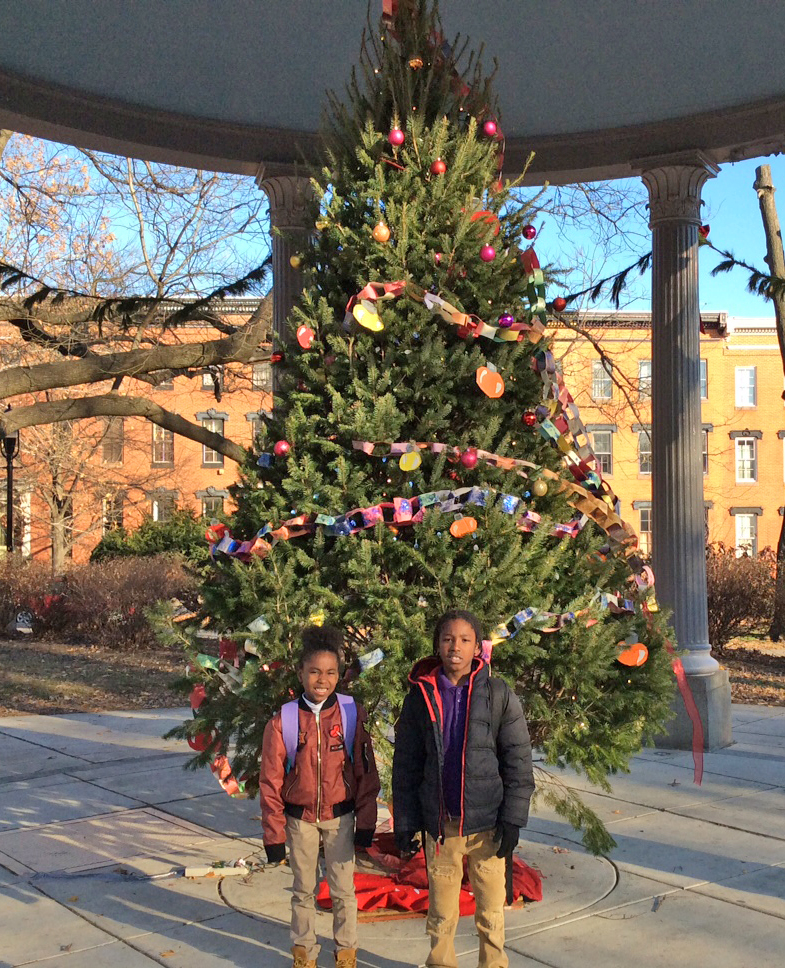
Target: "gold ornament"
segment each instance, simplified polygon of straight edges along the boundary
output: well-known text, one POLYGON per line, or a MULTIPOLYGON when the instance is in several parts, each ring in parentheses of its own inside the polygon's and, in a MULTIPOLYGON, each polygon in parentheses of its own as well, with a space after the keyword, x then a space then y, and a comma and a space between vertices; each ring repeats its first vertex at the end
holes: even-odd
POLYGON ((315 222, 315 226, 317 230, 321 231, 327 228, 329 224, 328 220, 320 219, 315 222))
POLYGON ((389 241, 391 234, 389 227, 384 222, 380 221, 373 229, 372 232, 373 237, 377 242, 384 243, 389 241))
POLYGON ((302 263, 302 260, 300 256, 295 254, 290 257, 289 263, 291 267, 296 270, 300 268, 302 263))
POLYGON ((536 479, 532 485, 532 491, 535 496, 542 497, 547 494, 548 488, 547 482, 541 479, 536 479))

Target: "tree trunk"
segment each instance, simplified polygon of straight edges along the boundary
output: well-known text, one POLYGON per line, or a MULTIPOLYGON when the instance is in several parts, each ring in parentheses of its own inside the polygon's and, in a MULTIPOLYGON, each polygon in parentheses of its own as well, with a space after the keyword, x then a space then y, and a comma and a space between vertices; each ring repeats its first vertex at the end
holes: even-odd
MULTIPOLYGON (((774 199, 775 190, 771 178, 770 165, 764 165, 756 168, 756 180, 753 186, 757 192, 766 240, 767 252, 766 261, 772 276, 785 280, 785 256, 777 211, 774 199)), ((773 615, 769 633, 772 641, 778 641, 785 631, 785 518, 784 516, 778 543, 773 615)), ((783 366, 785 372, 785 292, 770 292, 774 307, 777 333, 783 366)))

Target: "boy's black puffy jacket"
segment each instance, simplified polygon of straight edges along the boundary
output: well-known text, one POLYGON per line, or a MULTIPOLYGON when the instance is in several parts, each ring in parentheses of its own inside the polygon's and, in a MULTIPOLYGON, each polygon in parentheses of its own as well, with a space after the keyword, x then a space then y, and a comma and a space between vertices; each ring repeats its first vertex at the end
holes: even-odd
MULTIPOLYGON (((498 735, 494 738, 492 728, 492 689, 488 665, 475 658, 469 679, 466 728, 463 752, 463 779, 461 833, 465 835, 493 829, 502 821, 523 828, 528 820, 529 802, 534 789, 530 738, 520 701, 503 681, 496 678, 494 688, 498 689, 496 708, 500 713, 498 735)), ((442 792, 443 750, 442 709, 437 677, 441 664, 438 658, 428 658, 416 663, 409 677, 411 688, 404 701, 396 735, 393 765, 393 812, 397 831, 415 832, 424 830, 437 840, 445 832, 442 792)))

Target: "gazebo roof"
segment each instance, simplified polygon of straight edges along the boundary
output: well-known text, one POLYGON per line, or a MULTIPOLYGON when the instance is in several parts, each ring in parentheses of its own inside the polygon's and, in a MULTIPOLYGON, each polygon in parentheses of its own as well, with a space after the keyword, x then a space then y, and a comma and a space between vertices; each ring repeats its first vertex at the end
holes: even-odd
MULTIPOLYGON (((0 36, 0 126, 65 142, 176 163, 256 175, 261 163, 269 174, 288 172, 299 159, 313 157, 324 89, 342 90, 356 59, 367 10, 365 0, 326 3, 315 0, 150 0, 96 4, 94 0, 3 0, 0 36)), ((460 33, 484 48, 487 62, 496 57, 508 172, 516 174, 531 149, 537 151, 528 180, 562 182, 628 175, 640 169, 641 158, 698 149, 716 163, 782 151, 785 144, 785 26, 780 0, 748 0, 744 3, 697 0, 633 4, 626 0, 562 0, 558 3, 510 0, 487 4, 466 0, 442 0, 442 16, 448 40, 460 33)), ((381 0, 371 0, 373 19, 381 12, 381 0)))

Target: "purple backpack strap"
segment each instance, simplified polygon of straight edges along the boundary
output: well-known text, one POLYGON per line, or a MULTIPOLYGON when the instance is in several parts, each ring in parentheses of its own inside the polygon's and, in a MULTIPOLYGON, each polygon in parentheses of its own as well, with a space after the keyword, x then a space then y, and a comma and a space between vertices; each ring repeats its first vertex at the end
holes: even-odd
POLYGON ((356 732, 357 716, 357 708, 355 700, 350 696, 340 694, 336 694, 340 709, 345 750, 348 757, 353 763, 354 741, 356 732))
POLYGON ((296 699, 284 704, 281 709, 281 724, 284 744, 287 756, 286 773, 290 772, 294 765, 299 736, 299 703, 296 699))

